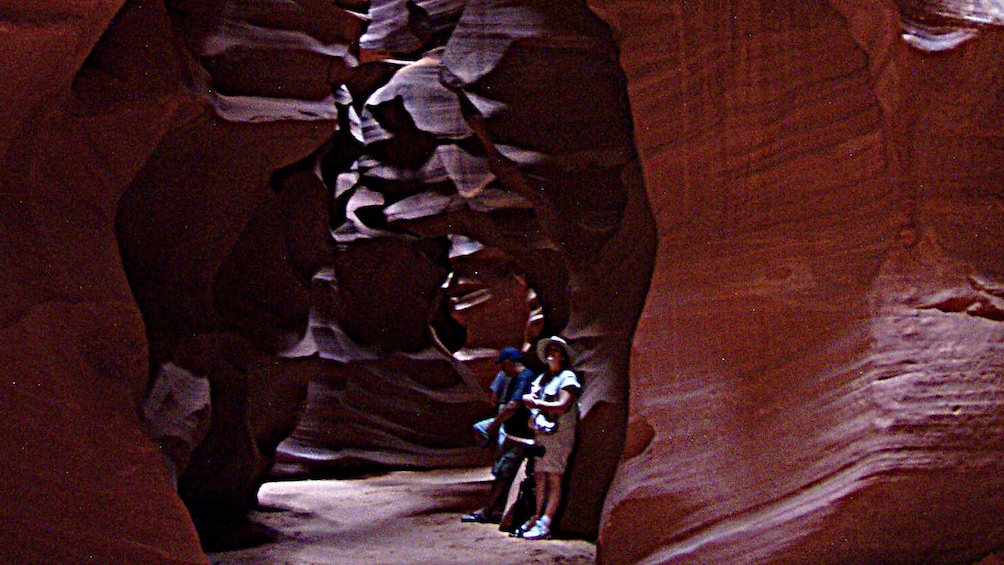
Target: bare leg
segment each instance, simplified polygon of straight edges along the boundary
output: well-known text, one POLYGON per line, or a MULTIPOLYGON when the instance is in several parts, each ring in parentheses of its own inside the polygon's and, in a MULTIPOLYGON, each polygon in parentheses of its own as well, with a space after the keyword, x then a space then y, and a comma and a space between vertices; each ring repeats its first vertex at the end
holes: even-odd
POLYGON ((535 522, 538 517, 542 516, 548 499, 549 494, 548 490, 549 486, 551 473, 537 472, 535 474, 536 487, 535 492, 536 503, 535 522))
POLYGON ((552 523, 557 511, 561 500, 562 490, 562 473, 547 473, 547 506, 542 508, 542 516, 547 516, 552 523))

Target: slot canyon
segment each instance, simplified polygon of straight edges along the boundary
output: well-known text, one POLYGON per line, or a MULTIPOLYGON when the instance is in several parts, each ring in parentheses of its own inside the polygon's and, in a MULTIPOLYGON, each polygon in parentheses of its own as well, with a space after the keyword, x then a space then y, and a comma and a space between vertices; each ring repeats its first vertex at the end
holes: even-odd
POLYGON ((835 0, 720 2, 600 0, 33 0, 0 3, 1 153, 0 392, 5 412, 0 560, 9 563, 207 563, 205 541, 215 525, 253 510, 262 484, 393 470, 467 469, 492 465, 469 428, 494 410, 488 392, 499 350, 560 334, 573 346, 583 387, 577 436, 556 531, 594 544, 598 563, 1001 563, 1004 549, 1004 5, 995 0, 835 0))

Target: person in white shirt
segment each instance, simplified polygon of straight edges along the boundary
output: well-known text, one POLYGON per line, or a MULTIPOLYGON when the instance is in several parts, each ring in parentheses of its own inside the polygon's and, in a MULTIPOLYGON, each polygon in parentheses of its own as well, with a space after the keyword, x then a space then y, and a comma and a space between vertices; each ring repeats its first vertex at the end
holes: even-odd
POLYGON ((537 514, 519 528, 517 535, 525 539, 548 539, 551 535, 551 525, 561 502, 563 475, 575 441, 576 426, 578 418, 578 401, 582 388, 579 378, 571 369, 574 359, 573 351, 568 343, 560 337, 550 337, 539 342, 537 348, 538 355, 548 368, 532 382, 530 393, 523 397, 524 404, 530 409, 535 444, 544 448, 544 455, 536 462, 535 469, 537 514))

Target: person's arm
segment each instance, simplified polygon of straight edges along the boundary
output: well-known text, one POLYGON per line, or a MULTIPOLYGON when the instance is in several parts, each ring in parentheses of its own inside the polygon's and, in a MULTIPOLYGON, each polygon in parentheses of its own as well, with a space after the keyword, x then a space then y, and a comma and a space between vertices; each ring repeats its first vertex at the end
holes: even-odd
POLYGON ((576 401, 578 396, 581 392, 581 386, 575 373, 569 370, 565 370, 560 375, 554 378, 560 379, 560 389, 555 399, 550 401, 547 401, 540 397, 531 394, 524 397, 524 402, 528 408, 536 409, 549 416, 556 416, 568 412, 576 401))
POLYGON ((569 386, 560 390, 556 399, 552 401, 548 401, 529 395, 523 398, 527 401, 528 407, 538 409, 548 415, 558 415, 563 414, 569 411, 576 399, 579 389, 574 386, 569 386))
POLYGON ((491 402, 493 406, 498 406, 501 402, 501 397, 505 375, 500 371, 495 377, 490 385, 491 395, 491 402))
POLYGON ((497 416, 488 424, 487 428, 490 433, 493 433, 500 428, 502 424, 516 413, 521 403, 519 400, 515 400, 509 402, 502 408, 497 416))

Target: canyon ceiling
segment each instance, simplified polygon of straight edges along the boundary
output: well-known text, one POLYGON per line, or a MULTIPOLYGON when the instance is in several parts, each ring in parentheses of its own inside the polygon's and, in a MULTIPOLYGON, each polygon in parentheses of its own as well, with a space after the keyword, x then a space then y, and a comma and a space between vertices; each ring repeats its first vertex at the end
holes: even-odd
POLYGON ((721 2, 602 0, 216 0, 34 0, 0 5, 0 128, 3 268, 0 275, 0 389, 8 423, 3 440, 1 554, 5 562, 205 563, 201 541, 219 518, 253 507, 257 488, 266 478, 319 476, 377 468, 488 464, 467 433, 471 423, 491 411, 485 391, 497 349, 559 332, 575 346, 585 386, 581 426, 560 527, 567 534, 596 539, 602 563, 781 562, 971 563, 1004 546, 1004 51, 1004 11, 998 2, 848 0, 721 2))

